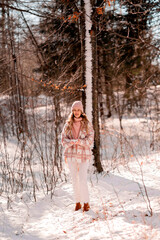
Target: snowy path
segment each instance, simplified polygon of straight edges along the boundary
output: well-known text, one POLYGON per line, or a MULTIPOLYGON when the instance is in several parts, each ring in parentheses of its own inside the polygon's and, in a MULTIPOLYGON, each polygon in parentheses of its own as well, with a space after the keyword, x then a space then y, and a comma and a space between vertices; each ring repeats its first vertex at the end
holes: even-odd
POLYGON ((141 240, 145 239, 152 240, 160 240, 160 189, 159 185, 160 179, 160 163, 153 162, 153 158, 145 163, 143 167, 144 179, 154 215, 150 218, 147 208, 147 199, 145 195, 140 173, 138 171, 138 167, 135 162, 130 163, 128 167, 132 168, 133 172, 128 171, 122 167, 118 170, 109 174, 96 176, 91 174, 88 180, 91 203, 91 210, 85 214, 82 211, 74 212, 74 207, 72 195, 72 187, 70 183, 62 183, 56 188, 54 198, 51 200, 49 196, 43 197, 39 194, 37 203, 33 202, 28 198, 26 193, 18 197, 16 195, 10 205, 10 209, 6 211, 6 199, 1 197, 1 207, 0 240, 17 240, 21 239, 26 240, 63 240, 67 239, 72 240, 100 240, 104 239, 123 240, 141 240), (144 199, 142 195, 143 191, 144 199))

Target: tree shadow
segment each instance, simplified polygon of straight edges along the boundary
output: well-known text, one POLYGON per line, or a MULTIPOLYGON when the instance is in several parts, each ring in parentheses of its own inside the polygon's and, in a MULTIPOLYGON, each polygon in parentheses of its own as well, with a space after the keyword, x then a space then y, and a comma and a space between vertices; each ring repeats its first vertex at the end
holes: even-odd
MULTIPOLYGON (((106 175, 98 178, 98 181, 103 188, 114 191, 114 190, 117 191, 118 194, 122 192, 123 194, 132 193, 140 193, 140 191, 143 191, 143 194, 145 194, 144 190, 144 186, 137 181, 131 180, 126 178, 122 176, 115 175, 111 173, 106 173, 106 175)), ((145 186, 148 194, 148 196, 152 197, 155 196, 160 196, 160 190, 152 187, 149 187, 145 186)))
POLYGON ((147 212, 134 209, 133 210, 129 210, 125 211, 124 220, 125 221, 132 224, 134 223, 135 224, 142 224, 147 226, 151 226, 149 227, 156 229, 160 229, 160 212, 155 212, 154 214, 154 211, 152 216, 149 216, 151 215, 147 213, 147 212))
POLYGON ((0 240, 2 236, 2 239, 13 239, 11 240, 18 239, 16 240, 20 239, 27 240, 33 239, 31 240, 44 240, 44 239, 37 235, 30 233, 29 233, 23 229, 23 223, 19 224, 21 225, 16 227, 14 226, 14 222, 11 222, 9 218, 5 215, 5 223, 1 222, 0 229, 0 240), (2 225, 3 223, 4 225, 4 226, 2 225))
MULTIPOLYGON (((160 228, 160 212, 153 211, 153 216, 150 217, 150 214, 144 186, 138 182, 126 178, 122 176, 118 176, 110 173, 103 176, 98 177, 97 186, 99 185, 101 186, 101 190, 103 197, 104 203, 103 201, 103 206, 100 206, 98 211, 100 220, 104 220, 109 217, 106 215, 109 213, 111 217, 120 217, 124 216, 125 220, 130 223, 135 222, 153 227, 154 228, 160 228), (142 209, 146 207, 146 210, 137 210, 136 207, 138 204, 142 209), (125 210, 126 206, 133 210, 125 210), (104 195, 108 192, 108 196, 104 195), (111 208, 109 204, 111 200, 111 208), (158 222, 157 217, 159 220, 158 222)), ((160 190, 153 187, 146 187, 147 192, 152 209, 154 208, 154 204, 151 199, 159 199, 160 194, 160 190)), ((96 176, 94 180, 96 182, 96 176)))

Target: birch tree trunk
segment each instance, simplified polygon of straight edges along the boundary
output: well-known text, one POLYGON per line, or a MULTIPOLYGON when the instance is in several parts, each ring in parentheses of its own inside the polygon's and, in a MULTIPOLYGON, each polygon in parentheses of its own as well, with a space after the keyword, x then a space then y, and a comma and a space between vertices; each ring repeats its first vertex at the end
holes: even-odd
MULTIPOLYGON (((82 13, 80 17, 80 32, 81 48, 81 81, 84 86, 86 84, 85 77, 85 71, 86 73, 85 68, 85 17, 84 4, 84 0, 81 0, 81 13, 82 13)), ((82 91, 82 101, 84 108, 85 110, 86 108, 86 96, 85 91, 82 91)))
POLYGON ((96 168, 98 172, 102 172, 103 170, 100 159, 100 141, 99 122, 99 118, 98 97, 98 84, 97 63, 97 55, 96 34, 91 40, 91 30, 92 26, 91 13, 91 5, 90 0, 84 0, 85 10, 85 25, 86 29, 85 34, 85 57, 86 67, 85 76, 87 88, 86 89, 86 113, 88 117, 89 121, 93 122, 94 133, 95 131, 94 140, 94 146, 93 150, 94 158, 94 165, 96 168), (91 46, 93 42, 94 46, 91 46), (91 63, 94 63, 94 67, 93 69, 93 64, 91 63), (92 57, 92 53, 94 54, 92 57))
POLYGON ((85 72, 85 78, 87 87, 86 90, 86 113, 88 118, 91 123, 92 121, 92 48, 90 31, 92 26, 91 21, 91 5, 90 0, 84 0, 85 16, 85 61, 86 65, 85 72))

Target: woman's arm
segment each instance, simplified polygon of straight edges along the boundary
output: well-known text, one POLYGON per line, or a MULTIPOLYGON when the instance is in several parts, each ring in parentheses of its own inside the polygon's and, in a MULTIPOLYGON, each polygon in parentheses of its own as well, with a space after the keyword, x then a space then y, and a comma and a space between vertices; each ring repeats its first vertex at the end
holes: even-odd
POLYGON ((67 124, 65 124, 64 128, 63 128, 61 136, 61 140, 62 146, 66 148, 70 147, 77 142, 77 140, 71 139, 70 139, 66 133, 66 130, 67 124))

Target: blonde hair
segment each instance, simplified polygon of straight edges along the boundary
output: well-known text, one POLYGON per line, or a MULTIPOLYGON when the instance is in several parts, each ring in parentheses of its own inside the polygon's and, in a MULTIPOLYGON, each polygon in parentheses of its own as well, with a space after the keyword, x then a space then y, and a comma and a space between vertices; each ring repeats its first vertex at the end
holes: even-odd
MULTIPOLYGON (((74 120, 74 113, 72 112, 69 116, 66 122, 67 124, 66 130, 66 134, 71 133, 74 120)), ((84 129, 88 134, 88 125, 89 121, 85 113, 82 113, 80 117, 82 118, 81 124, 81 128, 82 130, 84 129)))

